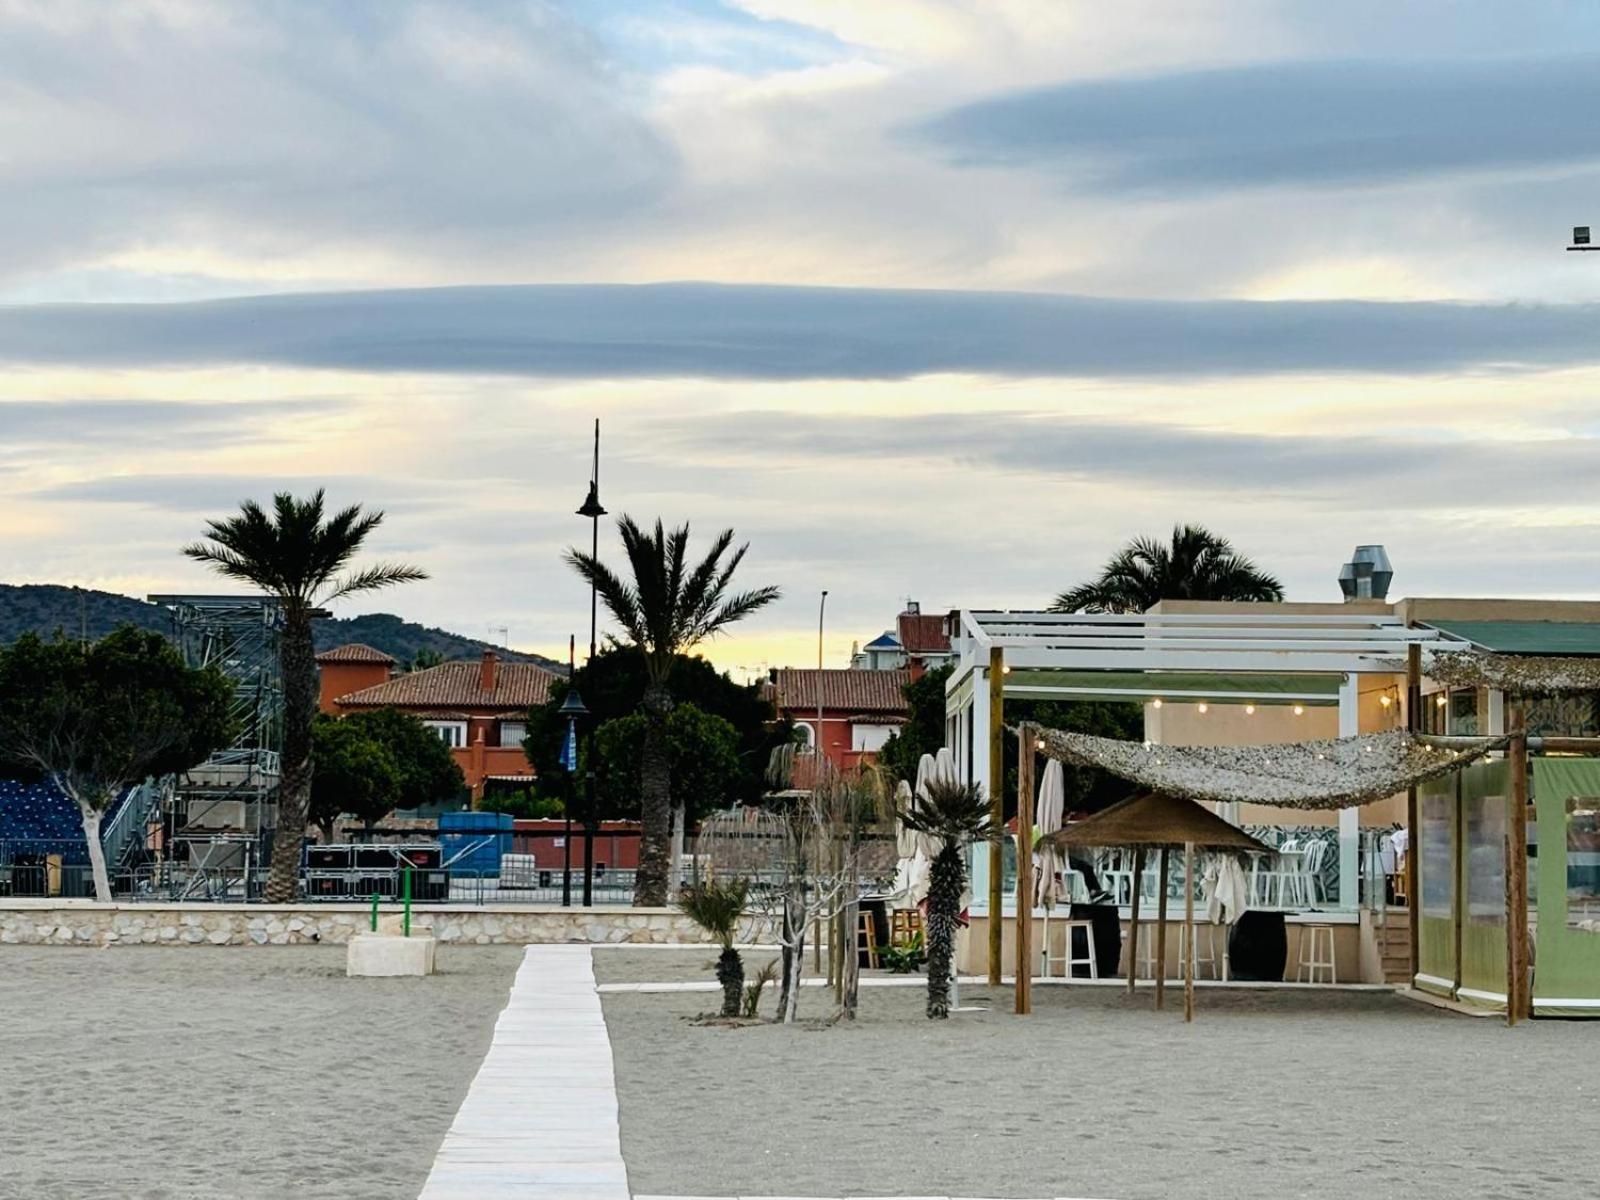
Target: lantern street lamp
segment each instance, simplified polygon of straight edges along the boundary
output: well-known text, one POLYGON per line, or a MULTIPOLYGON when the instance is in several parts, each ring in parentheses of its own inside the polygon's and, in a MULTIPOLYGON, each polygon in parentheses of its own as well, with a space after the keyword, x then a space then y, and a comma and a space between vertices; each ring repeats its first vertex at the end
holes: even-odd
MULTIPOLYGON (((584 858, 583 906, 592 907, 593 863, 593 844, 595 833, 595 777, 592 746, 584 777, 585 801, 584 819, 585 835, 584 858)), ((592 521, 592 559, 598 561, 598 520, 608 512, 600 502, 598 487, 600 425, 597 417, 594 424, 594 440, 591 477, 586 498, 576 514, 592 521)), ((596 654, 597 626, 597 589, 591 579, 591 632, 587 665, 591 664, 596 654)))

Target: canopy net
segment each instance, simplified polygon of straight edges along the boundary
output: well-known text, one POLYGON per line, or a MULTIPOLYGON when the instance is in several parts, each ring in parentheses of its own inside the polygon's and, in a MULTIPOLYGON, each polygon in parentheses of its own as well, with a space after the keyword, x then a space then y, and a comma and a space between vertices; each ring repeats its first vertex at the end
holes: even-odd
POLYGON ((1343 738, 1285 744, 1242 746, 1168 746, 1109 739, 1042 727, 1036 730, 1042 753, 1074 766, 1099 768, 1152 792, 1217 803, 1239 802, 1303 809, 1338 809, 1382 799, 1460 768, 1507 744, 1507 737, 1441 740, 1400 730, 1343 738))
POLYGON ((1426 674, 1437 682, 1450 687, 1489 687, 1520 695, 1575 693, 1600 691, 1600 657, 1530 656, 1492 653, 1476 654, 1435 655, 1426 668, 1426 674))

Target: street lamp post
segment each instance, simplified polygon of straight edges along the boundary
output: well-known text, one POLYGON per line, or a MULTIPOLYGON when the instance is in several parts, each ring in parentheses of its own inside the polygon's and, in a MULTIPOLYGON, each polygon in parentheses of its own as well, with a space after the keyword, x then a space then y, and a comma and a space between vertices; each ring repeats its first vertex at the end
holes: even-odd
POLYGON ((568 720, 561 755, 561 761, 567 772, 563 866, 562 905, 569 908, 571 904, 571 858, 573 775, 577 767, 577 720, 589 713, 576 687, 571 685, 557 713, 568 720))
MULTIPOLYGON (((585 828, 583 897, 583 906, 592 907, 593 859, 593 844, 595 833, 595 776, 592 741, 586 764, 584 782, 585 798, 584 822, 585 828)), ((598 520, 608 512, 600 503, 598 483, 600 425, 597 417, 594 424, 594 438, 591 479, 584 503, 577 511, 577 515, 590 519, 592 526, 592 559, 598 560, 598 520)), ((596 654, 597 628, 597 590, 591 578, 591 625, 589 653, 585 666, 591 665, 596 654)))

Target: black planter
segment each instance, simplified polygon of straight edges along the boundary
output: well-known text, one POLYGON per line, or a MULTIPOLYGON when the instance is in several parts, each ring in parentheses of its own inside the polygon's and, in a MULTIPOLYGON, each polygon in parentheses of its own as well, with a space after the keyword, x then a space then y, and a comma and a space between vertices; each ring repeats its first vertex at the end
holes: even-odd
POLYGON ((1233 980, 1282 982, 1287 962, 1287 940, 1284 916, 1281 912, 1248 911, 1243 914, 1233 928, 1229 938, 1229 974, 1233 980))

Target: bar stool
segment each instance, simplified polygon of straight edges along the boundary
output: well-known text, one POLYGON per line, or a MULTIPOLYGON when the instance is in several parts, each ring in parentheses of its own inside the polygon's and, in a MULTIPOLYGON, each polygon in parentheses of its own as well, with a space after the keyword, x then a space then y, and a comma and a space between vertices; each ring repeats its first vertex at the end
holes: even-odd
POLYGON ((1097 961, 1095 955, 1093 922, 1087 919, 1068 919, 1051 923, 1050 928, 1052 939, 1057 927, 1063 931, 1062 953, 1056 956, 1051 953, 1052 947, 1047 944, 1044 949, 1044 978, 1052 978, 1054 965, 1060 964, 1063 968, 1063 977, 1071 979, 1076 965, 1087 965, 1090 979, 1098 979, 1097 961), (1084 955, 1076 955, 1073 948, 1073 934, 1075 930, 1083 930, 1086 948, 1084 955))
POLYGON ((920 911, 915 908, 898 908, 891 911, 891 944, 898 946, 906 945, 915 937, 923 933, 923 925, 920 911))
POLYGON ((1307 924, 1301 926, 1296 974, 1296 982, 1300 982, 1302 974, 1306 975, 1306 982, 1314 983, 1321 982, 1318 977, 1324 969, 1328 976, 1326 983, 1337 983, 1333 926, 1328 924, 1307 924))
MULTIPOLYGON (((1212 978, 1218 978, 1215 945, 1215 926, 1209 923, 1196 924, 1195 963, 1197 975, 1204 968, 1209 968, 1212 978), (1202 931, 1205 935, 1204 940, 1199 936, 1202 931)), ((1181 976, 1186 954, 1188 928, 1187 924, 1179 924, 1178 952, 1181 976)))
POLYGON ((876 969, 880 966, 874 914, 870 910, 862 909, 858 911, 857 946, 858 953, 865 952, 869 969, 876 969))

